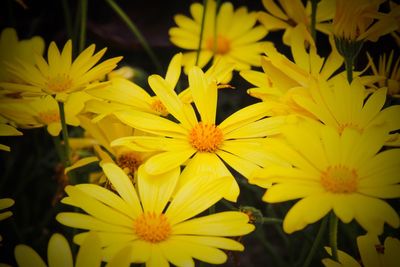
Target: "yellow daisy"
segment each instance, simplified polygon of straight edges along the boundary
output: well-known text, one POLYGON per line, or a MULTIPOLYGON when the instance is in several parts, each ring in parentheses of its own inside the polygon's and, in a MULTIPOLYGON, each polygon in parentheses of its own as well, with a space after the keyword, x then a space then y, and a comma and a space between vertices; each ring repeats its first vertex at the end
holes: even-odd
MULTIPOLYGON (((290 45, 292 37, 292 31, 296 26, 301 24, 306 26, 308 32, 310 32, 311 22, 311 5, 310 1, 307 1, 307 6, 304 6, 301 0, 279 0, 279 7, 275 1, 271 0, 261 0, 267 12, 261 11, 259 12, 258 17, 259 21, 263 24, 268 31, 284 30, 283 41, 286 45, 290 45)), ((335 1, 329 0, 321 0, 323 1, 318 1, 316 15, 316 29, 326 34, 331 34, 330 24, 329 21, 333 19, 335 12, 335 1)))
MULTIPOLYGON (((267 35, 267 31, 262 25, 256 26, 257 18, 256 12, 248 12, 247 7, 241 7, 235 10, 232 3, 226 2, 222 3, 217 14, 217 6, 215 0, 208 0, 206 6, 203 35, 198 63, 198 67, 204 67, 213 57, 215 62, 220 58, 224 58, 235 63, 235 69, 239 70, 248 69, 252 66, 260 66, 260 60, 259 56, 262 51, 261 44, 266 42, 259 42, 267 35)), ((193 19, 180 14, 176 15, 174 19, 178 27, 171 28, 169 32, 171 42, 175 45, 181 48, 193 51, 184 53, 183 58, 183 62, 186 74, 190 69, 190 67, 195 65, 200 38, 203 11, 204 7, 199 3, 193 3, 190 7, 190 11, 193 19)))
POLYGON ((387 87, 388 89, 387 93, 391 96, 396 98, 400 98, 400 57, 397 57, 397 60, 393 61, 394 57, 394 51, 392 51, 388 57, 385 53, 379 57, 379 61, 378 66, 376 66, 371 56, 367 53, 368 60, 373 73, 373 75, 383 77, 383 79, 378 82, 379 87, 387 87))
POLYGON ((317 48, 312 38, 306 29, 304 25, 297 25, 291 32, 292 39, 290 43, 293 61, 289 60, 286 56, 278 52, 274 46, 265 46, 264 51, 266 55, 262 57, 262 62, 263 72, 252 71, 252 70, 241 71, 240 75, 245 79, 257 87, 248 90, 248 93, 252 96, 260 99, 268 104, 271 108, 273 115, 281 115, 297 113, 312 117, 314 116, 297 104, 293 99, 293 95, 300 95, 310 98, 309 88, 312 80, 320 78, 328 81, 332 76, 343 64, 343 59, 336 49, 332 37, 330 40, 332 50, 327 58, 320 57, 317 53, 317 48), (309 44, 307 49, 305 43, 309 44))
POLYGON ((35 64, 21 60, 17 60, 8 64, 8 71, 20 79, 23 84, 11 83, 0 83, 0 87, 16 92, 21 92, 28 95, 55 95, 57 100, 64 102, 69 94, 79 90, 83 90, 89 86, 98 86, 102 83, 93 83, 115 68, 117 64, 123 57, 117 57, 109 59, 96 66, 95 65, 105 53, 105 48, 93 55, 95 48, 94 44, 86 49, 72 62, 72 43, 70 39, 65 45, 61 53, 53 41, 48 48, 47 62, 42 56, 37 55, 35 59, 35 64))
MULTIPOLYGON (((239 212, 223 212, 196 218, 192 218, 205 210, 220 199, 220 189, 226 178, 215 179, 209 183, 204 183, 200 180, 189 184, 175 192, 176 185, 180 172, 178 167, 160 176, 149 176, 140 166, 138 178, 138 189, 136 190, 124 172, 114 164, 106 163, 101 166, 115 188, 119 196, 99 186, 91 184, 82 184, 74 186, 67 186, 66 191, 68 195, 62 202, 82 209, 89 214, 65 212, 58 214, 56 219, 63 224, 68 226, 97 232, 100 238, 104 257, 106 261, 115 255, 118 250, 129 245, 132 250, 130 261, 134 263, 140 263, 145 262, 147 267, 158 267, 169 266, 169 262, 177 266, 194 266, 193 258, 215 264, 221 264, 227 260, 227 255, 220 249, 241 251, 245 248, 238 241, 224 237, 241 236, 254 230, 254 226, 248 223, 249 218, 246 214, 239 212), (173 199, 169 202, 173 193, 173 199)), ((80 244, 88 232, 75 235, 74 241, 80 244)))
MULTIPOLYGON (((0 200, 0 221, 1 221, 8 218, 8 217, 12 216, 13 213, 10 211, 2 211, 5 209, 10 207, 14 205, 14 200, 10 198, 3 198, 1 199, 0 200)), ((2 237, 0 234, 0 242, 2 241, 2 237)))
MULTIPOLYGON (((140 152, 124 147, 111 147, 110 144, 113 140, 124 137, 138 135, 138 131, 114 118, 110 116, 104 118, 95 123, 88 117, 81 115, 79 117, 80 125, 85 131, 85 137, 81 138, 70 138, 70 144, 72 148, 76 150, 84 148, 92 148, 97 156, 82 158, 66 169, 66 172, 86 165, 95 161, 101 160, 100 164, 107 162, 113 162, 123 169, 128 176, 133 180, 136 177, 139 166, 145 162, 145 160, 153 154, 148 152, 140 152)), ((107 179, 104 175, 100 175, 96 183, 101 184, 107 183, 107 179)))
POLYGON ((333 34, 338 38, 349 41, 362 41, 367 40, 375 42, 382 36, 390 33, 398 29, 398 16, 400 9, 395 10, 395 12, 391 12, 386 14, 378 12, 379 7, 386 0, 371 0, 367 1, 363 0, 355 0, 351 1, 343 0, 336 0, 336 9, 332 24, 333 30, 333 34))
MULTIPOLYGON (((338 258, 339 262, 337 262, 327 258, 322 260, 323 264, 327 267, 396 267, 400 261, 400 242, 398 239, 391 237, 386 237, 383 246, 376 235, 366 233, 368 234, 361 236, 357 237, 357 242, 362 264, 343 251, 338 250, 338 258)), ((327 252, 331 254, 331 248, 326 248, 327 252)))
POLYGON ((311 99, 303 97, 298 95, 294 96, 294 101, 303 108, 310 112, 319 120, 326 125, 332 126, 341 134, 345 128, 351 128, 361 132, 373 127, 378 126, 386 129, 388 133, 400 129, 400 105, 395 105, 382 109, 385 103, 387 88, 380 88, 365 100, 366 94, 365 88, 361 83, 359 79, 354 79, 350 85, 344 76, 339 76, 334 79, 330 86, 326 82, 321 80, 315 85, 310 87, 311 99))
MULTIPOLYGON (((52 96, 44 95, 46 96, 21 99, 3 99, 0 103, 0 112, 3 116, 12 121, 20 128, 34 128, 46 126, 49 134, 53 136, 58 136, 61 131, 61 123, 57 101, 52 96)), ((87 97, 83 92, 78 92, 70 95, 69 100, 65 105, 66 124, 78 127, 79 121, 76 116, 83 107, 83 103, 87 97)))
MULTIPOLYGON (((73 262, 73 258, 69 244, 65 237, 57 233, 52 235, 49 241, 47 250, 48 258, 48 264, 39 256, 37 252, 30 247, 22 244, 16 246, 15 251, 15 258, 19 267, 58 267, 62 266, 67 267, 101 267, 102 256, 99 241, 99 237, 94 233, 90 233, 83 241, 77 255, 75 265, 73 262)), ((110 262, 105 267, 130 267, 129 257, 131 252, 129 248, 125 248, 120 250, 110 262)))
POLYGON ((332 210, 342 222, 348 223, 354 219, 366 230, 376 234, 382 233, 385 222, 396 228, 400 225, 399 216, 393 208, 382 199, 400 197, 400 149, 391 149, 379 153, 387 137, 387 132, 379 128, 370 128, 361 134, 353 129, 345 128, 341 135, 333 127, 304 123, 286 125, 282 131, 287 141, 273 139, 267 140, 265 149, 269 149, 290 163, 294 167, 288 168, 277 166, 268 167, 256 173, 250 181, 264 187, 274 183, 265 193, 263 200, 269 203, 281 202, 301 198, 288 212, 284 219, 283 228, 288 234, 300 230, 309 224, 316 222, 332 210))
MULTIPOLYGON (((116 111, 130 109, 139 110, 157 115, 166 116, 170 113, 168 111, 161 101, 158 96, 152 96, 144 89, 132 82, 121 78, 113 78, 110 85, 106 87, 87 90, 88 93, 95 97, 100 98, 88 102, 86 106, 86 111, 97 114, 101 114, 94 120, 97 120, 116 111), (98 99, 103 99, 111 103, 106 103, 98 99)), ((222 60, 219 60, 205 72, 206 79, 211 82, 212 81, 220 84, 230 80, 233 65, 222 60)), ((165 81, 169 86, 168 90, 174 90, 181 74, 182 58, 182 54, 178 52, 171 60, 165 77, 165 81)), ((186 89, 179 93, 179 98, 184 102, 190 103, 193 101, 190 90, 186 89)))
POLYGON ((35 61, 35 54, 42 55, 44 50, 44 42, 42 38, 38 36, 35 36, 29 39, 19 40, 15 29, 11 28, 6 28, 1 31, 0 37, 0 82, 15 82, 19 79, 7 72, 6 67, 6 63, 16 59, 20 59, 25 61, 33 65, 35 61))
POLYGON ((162 77, 155 75, 149 76, 149 84, 160 100, 177 122, 151 114, 133 110, 117 112, 115 114, 121 121, 135 128, 154 135, 155 136, 136 136, 123 138, 115 140, 111 145, 124 145, 138 151, 161 152, 149 158, 144 165, 144 169, 150 174, 157 175, 187 163, 186 168, 191 170, 187 175, 183 175, 182 182, 195 177, 197 172, 201 172, 208 169, 214 176, 228 176, 232 178, 225 186, 228 190, 225 198, 234 202, 239 194, 239 188, 234 177, 223 163, 225 162, 245 177, 249 176, 254 170, 275 160, 263 151, 260 145, 265 136, 277 134, 279 125, 284 122, 284 117, 264 118, 268 113, 268 106, 264 103, 258 103, 244 108, 234 113, 218 125, 216 123, 217 101, 217 86, 215 82, 209 82, 200 68, 194 66, 189 73, 189 89, 193 98, 196 109, 200 115, 200 121, 196 116, 193 106, 183 102, 162 77))

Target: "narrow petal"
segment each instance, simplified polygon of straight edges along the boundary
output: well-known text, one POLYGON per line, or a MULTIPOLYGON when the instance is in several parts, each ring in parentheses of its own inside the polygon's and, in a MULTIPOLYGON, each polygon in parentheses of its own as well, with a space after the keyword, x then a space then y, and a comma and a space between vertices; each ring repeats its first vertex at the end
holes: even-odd
POLYGON ((262 199, 264 201, 270 203, 274 203, 286 201, 301 198, 307 197, 316 194, 324 193, 324 189, 320 186, 312 186, 303 184, 285 183, 281 184, 276 184, 269 188, 267 190, 262 199))
POLYGON ((119 194, 131 207, 133 211, 136 216, 142 213, 142 209, 136 192, 131 181, 127 176, 123 170, 116 165, 112 163, 106 163, 102 165, 102 168, 107 177, 115 188, 119 194))
POLYGON ((177 167, 172 170, 156 176, 150 175, 145 172, 142 165, 138 171, 138 183, 139 193, 143 208, 145 212, 153 212, 157 214, 161 214, 170 199, 172 194, 175 189, 180 173, 180 167, 177 167))
MULTIPOLYGON (((80 248, 78 252, 76 260, 75 267, 100 266, 102 259, 100 243, 100 240, 98 236, 95 232, 90 232, 85 239, 80 248)), ((60 265, 49 265, 52 266, 62 266, 60 265)), ((61 254, 60 252, 57 253, 61 254)))

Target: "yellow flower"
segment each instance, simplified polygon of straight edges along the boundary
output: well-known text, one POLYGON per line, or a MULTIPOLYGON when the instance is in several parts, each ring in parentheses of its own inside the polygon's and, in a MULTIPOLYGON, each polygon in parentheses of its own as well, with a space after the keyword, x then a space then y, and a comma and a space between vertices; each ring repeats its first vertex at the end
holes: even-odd
POLYGON ((400 197, 400 149, 391 149, 378 153, 387 138, 387 132, 379 128, 370 128, 362 133, 346 127, 341 135, 333 127, 310 123, 299 122, 285 126, 282 132, 286 140, 270 139, 266 141, 266 149, 270 150, 293 166, 289 168, 278 166, 268 167, 256 173, 250 181, 268 189, 263 197, 264 202, 273 203, 302 198, 289 211, 284 218, 283 229, 288 233, 300 230, 309 224, 316 222, 332 210, 344 223, 348 223, 354 219, 366 230, 378 234, 382 233, 384 222, 396 228, 400 225, 399 216, 393 208, 382 199, 400 197), (274 184, 269 188, 270 183, 274 184))
MULTIPOLYGON (((94 123, 90 118, 80 115, 78 117, 80 121, 80 125, 85 131, 85 138, 70 138, 70 144, 72 149, 93 148, 97 157, 85 157, 77 161, 70 167, 66 168, 66 172, 86 165, 95 161, 101 160, 100 164, 107 162, 111 162, 115 163, 124 170, 127 175, 133 180, 136 176, 138 167, 145 162, 145 160, 153 154, 148 152, 140 152, 124 147, 111 147, 110 144, 112 141, 123 137, 137 135, 138 131, 114 118, 108 116, 94 123)), ((97 183, 101 184, 107 183, 107 179, 103 175, 99 175, 97 183)))
MULTIPOLYGON (((101 267, 102 256, 99 242, 99 238, 96 233, 91 233, 84 239, 78 252, 75 264, 73 264, 73 258, 69 244, 65 237, 57 233, 52 235, 49 241, 47 250, 48 256, 48 263, 47 265, 34 249, 28 246, 21 244, 16 246, 15 251, 15 257, 19 267, 58 267, 62 266, 69 267, 101 267)), ((110 262, 105 267, 126 267, 130 266, 129 257, 131 252, 129 248, 125 248, 120 250, 110 262)))
MULTIPOLYGON (((339 250, 338 253, 339 263, 327 258, 322 260, 323 264, 327 267, 396 267, 400 261, 400 242, 398 239, 391 237, 387 237, 382 245, 376 235, 366 233, 368 234, 361 236, 357 237, 357 242, 359 251, 361 258, 362 265, 356 260, 346 253, 339 250)), ((331 248, 325 248, 330 255, 331 253, 331 248)))
POLYGON ((76 91, 85 89, 90 86, 100 86, 101 82, 93 83, 115 68, 117 63, 121 60, 122 56, 109 59, 96 66, 94 66, 100 59, 105 54, 106 48, 93 55, 95 48, 94 44, 86 49, 72 62, 72 43, 70 39, 65 45, 61 53, 54 42, 51 43, 48 50, 47 61, 41 56, 35 57, 35 64, 21 60, 14 61, 8 64, 8 71, 19 78, 24 84, 10 83, 0 83, 0 87, 16 92, 21 92, 27 95, 55 95, 57 100, 64 102, 69 94, 76 91))
MULTIPOLYGON (((19 136, 23 135, 22 132, 18 131, 16 128, 11 125, 8 124, 6 119, 1 116, 0 117, 0 136, 19 136)), ((0 150, 9 151, 10 151, 10 147, 2 144, 0 144, 0 150)))
MULTIPOLYGON (((10 198, 4 198, 0 199, 0 221, 1 221, 13 215, 11 211, 7 211, 3 212, 3 210, 10 207, 14 204, 14 200, 10 198)), ((2 237, 0 234, 0 242, 2 241, 2 237)))
MULTIPOLYGON (((138 178, 138 190, 136 191, 130 180, 120 168, 111 163, 106 163, 101 166, 115 188, 119 196, 99 186, 91 184, 82 184, 74 186, 66 186, 68 196, 61 202, 81 208, 89 214, 84 214, 67 212, 58 214, 56 219, 64 225, 98 232, 100 239, 104 257, 106 261, 115 255, 118 250, 129 245, 132 251, 130 261, 134 263, 145 262, 147 267, 169 266, 168 261, 177 266, 194 266, 193 258, 215 264, 219 264, 227 261, 227 255, 220 249, 241 251, 245 248, 238 242, 224 236, 242 236, 254 230, 254 226, 248 223, 249 217, 242 212, 222 212, 197 218, 191 218, 205 210, 220 199, 220 188, 225 178, 218 179, 205 183, 200 180, 186 185, 179 190, 175 191, 180 172, 178 167, 160 176, 151 176, 145 173, 140 166, 138 178)), ((79 245, 88 233, 80 233, 73 238, 79 245)))
MULTIPOLYGON (((301 0, 278 0, 280 7, 272 0, 261 0, 267 12, 260 11, 258 15, 259 20, 266 28, 269 31, 285 30, 283 37, 283 41, 286 45, 290 45, 292 37, 292 30, 298 25, 302 24, 306 26, 308 32, 310 32, 311 20, 311 5, 310 1, 307 1, 307 7, 304 6, 301 0)), ((323 0, 318 2, 316 16, 316 29, 327 34, 331 34, 330 26, 328 22, 333 19, 335 11, 335 1, 329 0, 323 0)))
MULTIPOLYGON (((21 99, 3 99, 0 102, 0 112, 3 116, 17 124, 21 128, 34 128, 46 126, 50 135, 54 136, 58 136, 61 130, 61 123, 58 104, 56 100, 51 96, 45 95, 46 96, 21 99)), ((70 95, 68 102, 65 105, 65 111, 66 121, 68 125, 77 126, 79 125, 79 121, 76 116, 83 107, 83 103, 87 97, 83 92, 78 92, 70 95)))
POLYGON ((239 74, 248 81, 257 87, 249 89, 248 93, 252 96, 260 99, 267 103, 271 108, 273 115, 302 114, 307 116, 314 117, 311 114, 297 104, 292 98, 296 95, 301 95, 305 97, 310 97, 309 88, 312 80, 320 78, 329 80, 335 71, 337 71, 343 63, 343 59, 336 49, 332 37, 330 40, 332 51, 329 56, 325 59, 317 54, 315 43, 310 35, 307 31, 304 25, 297 25, 291 32, 292 37, 290 42, 291 50, 294 62, 290 60, 284 55, 278 52, 274 46, 265 46, 264 49, 266 56, 262 57, 262 65, 264 72, 259 72, 250 70, 242 71, 239 74), (305 43, 309 44, 307 49, 305 43))
POLYGON ((20 59, 34 65, 35 59, 35 54, 42 55, 44 50, 44 42, 42 38, 38 36, 35 36, 30 39, 19 40, 15 29, 11 28, 6 28, 1 32, 0 39, 0 82, 13 82, 17 81, 17 78, 6 71, 6 63, 16 59, 20 59))
MULTIPOLYGON (((110 85, 104 88, 98 88, 87 90, 88 93, 100 99, 89 101, 86 106, 86 111, 97 114, 101 114, 94 119, 96 121, 116 111, 131 109, 138 110, 162 116, 168 116, 169 112, 157 96, 152 96, 144 89, 132 82, 121 78, 113 78, 110 85), (108 101, 108 103, 100 100, 101 99, 108 101)), ((215 82, 219 84, 225 82, 227 79, 230 80, 233 65, 221 60, 219 60, 206 71, 205 75, 207 80, 215 82)), ((168 90, 174 90, 181 74, 182 53, 178 53, 172 58, 165 76, 165 80, 168 85, 168 90)), ((179 98, 184 102, 190 103, 193 101, 190 90, 186 89, 179 93, 179 98)))
POLYGON ((269 110, 265 103, 258 103, 244 108, 234 113, 218 125, 216 123, 217 101, 217 87, 215 82, 209 82, 200 68, 194 66, 189 73, 189 89, 193 98, 195 106, 200 116, 200 121, 197 117, 193 106, 182 101, 163 78, 157 75, 149 76, 149 83, 152 88, 168 111, 178 122, 173 121, 155 115, 133 110, 120 111, 115 114, 121 121, 135 128, 154 135, 155 136, 133 136, 115 140, 111 145, 126 145, 138 151, 161 152, 149 158, 143 166, 147 173, 155 175, 163 173, 186 163, 186 167, 180 180, 184 183, 195 178, 197 173, 207 170, 214 176, 228 176, 232 179, 225 185, 226 193, 225 198, 234 202, 239 194, 239 188, 234 177, 223 163, 225 162, 245 177, 249 176, 254 170, 275 160, 261 150, 260 144, 265 136, 277 134, 277 127, 284 122, 284 118, 280 117, 272 118, 264 118, 269 110))
POLYGON ((371 56, 367 53, 368 58, 370 67, 371 67, 372 71, 375 76, 379 76, 385 78, 378 82, 379 87, 387 87, 388 89, 387 93, 393 97, 400 98, 400 57, 398 57, 396 61, 393 61, 394 51, 392 51, 388 57, 385 53, 379 57, 379 62, 378 66, 375 65, 371 56))
MULTIPOLYGON (((222 3, 217 14, 217 6, 215 0, 209 0, 207 1, 203 35, 198 63, 198 67, 203 67, 214 57, 214 62, 220 58, 224 58, 235 63, 235 69, 239 70, 248 69, 252 66, 260 66, 260 61, 259 56, 262 51, 261 44, 266 42, 258 42, 267 35, 267 31, 262 25, 253 27, 257 21, 257 16, 255 12, 248 12, 246 7, 240 7, 235 11, 232 4, 228 2, 222 3)), ((171 28, 169 32, 171 42, 182 49, 193 50, 184 54, 183 59, 186 74, 190 69, 196 63, 197 51, 199 44, 203 10, 205 8, 199 3, 193 3, 190 7, 190 11, 193 19, 180 14, 176 15, 174 18, 178 27, 171 28)))
POLYGON ((369 40, 375 42, 382 36, 398 29, 398 17, 399 9, 387 14, 385 14, 378 12, 379 7, 385 0, 355 0, 351 1, 343 0, 336 0, 336 11, 333 20, 333 33, 338 38, 349 41, 360 41, 369 40))
POLYGON ((297 104, 311 113, 319 120, 326 125, 332 126, 341 134, 347 127, 362 132, 372 127, 378 127, 385 128, 388 133, 400 129, 400 105, 395 105, 382 109, 385 103, 387 88, 381 88, 374 92, 365 102, 366 92, 365 88, 357 77, 350 85, 344 76, 337 76, 331 83, 331 85, 321 80, 315 85, 310 87, 311 95, 311 99, 300 96, 294 96, 294 99, 297 104))

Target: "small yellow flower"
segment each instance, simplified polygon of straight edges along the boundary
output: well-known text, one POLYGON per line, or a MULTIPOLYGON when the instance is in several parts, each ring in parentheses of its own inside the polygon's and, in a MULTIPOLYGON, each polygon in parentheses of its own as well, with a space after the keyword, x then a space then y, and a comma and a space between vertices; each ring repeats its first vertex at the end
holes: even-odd
POLYGON ((8 71, 19 78, 22 82, 21 84, 17 83, 0 83, 0 87, 16 92, 21 92, 27 95, 55 95, 57 100, 64 102, 70 93, 83 90, 90 86, 98 86, 102 84, 97 81, 110 71, 114 69, 122 57, 116 57, 105 61, 96 66, 94 66, 100 59, 105 54, 106 48, 93 55, 95 48, 94 44, 86 49, 72 62, 72 43, 70 39, 65 45, 61 53, 53 41, 48 48, 47 62, 43 57, 38 55, 35 59, 35 64, 23 60, 23 59, 8 63, 8 71))
MULTIPOLYGON (((58 267, 62 266, 69 267, 101 267, 102 257, 99 236, 95 233, 90 233, 83 241, 77 255, 75 265, 73 262, 73 258, 69 244, 65 237, 57 233, 52 235, 49 241, 47 250, 48 258, 48 263, 47 265, 34 249, 28 246, 21 244, 16 246, 15 251, 15 255, 16 261, 19 267, 58 267)), ((117 252, 114 258, 110 260, 106 267, 130 267, 129 257, 131 252, 129 248, 124 248, 117 252)))
POLYGON ((354 0, 350 1, 344 0, 336 0, 336 11, 333 20, 333 34, 338 38, 348 41, 362 41, 367 40, 375 42, 379 39, 379 37, 392 32, 398 29, 398 15, 400 10, 398 9, 391 13, 385 14, 378 12, 379 7, 386 0, 354 0))
MULTIPOLYGON (((46 126, 50 135, 54 136, 58 136, 61 130, 61 122, 59 112, 59 107, 57 101, 52 96, 47 95, 40 97, 27 98, 19 99, 2 99, 0 102, 0 112, 3 116, 12 121, 20 128, 34 128, 46 126)), ((88 97, 82 92, 78 92, 70 94, 69 101, 65 105, 65 110, 66 122, 68 125, 77 126, 79 125, 79 121, 76 116, 83 108, 83 103, 88 97)))
POLYGON ((6 28, 1 32, 0 39, 0 82, 14 82, 18 81, 17 77, 7 72, 6 67, 6 62, 10 62, 16 59, 19 59, 27 62, 34 65, 35 59, 35 55, 42 55, 44 50, 44 42, 42 38, 38 36, 35 36, 30 39, 19 40, 15 29, 11 28, 6 28))
POLYGON ((249 181, 268 188, 262 199, 269 203, 274 203, 297 199, 301 199, 289 210, 284 219, 283 228, 287 233, 293 233, 321 219, 332 210, 344 223, 349 223, 354 219, 366 230, 376 234, 382 234, 385 221, 394 228, 400 227, 399 215, 384 199, 400 197, 400 149, 391 149, 379 152, 387 138, 388 134, 384 129, 376 128, 370 128, 362 133, 350 128, 345 128, 341 135, 333 127, 310 123, 301 122, 285 126, 282 132, 285 139, 267 139, 265 149, 270 150, 294 167, 269 166, 255 174, 249 181))
POLYGON ((375 64, 371 56, 367 53, 368 58, 370 67, 371 67, 372 71, 375 76, 383 77, 383 79, 378 82, 379 87, 388 87, 387 94, 393 97, 400 98, 400 56, 394 62, 394 51, 392 51, 388 57, 385 53, 379 57, 379 63, 377 67, 375 64))
MULTIPOLYGON (((360 236, 357 238, 357 242, 359 251, 361 258, 362 265, 356 260, 346 253, 342 251, 338 251, 338 262, 332 260, 327 258, 322 260, 322 263, 327 267, 396 267, 400 261, 400 242, 398 239, 391 237, 387 237, 382 245, 377 236, 372 234, 367 233, 366 235, 360 236)), ((327 252, 331 255, 331 249, 328 247, 326 247, 327 252)))
POLYGON ((366 130, 373 127, 380 127, 386 129, 387 133, 400 129, 400 105, 395 105, 382 109, 385 103, 387 88, 381 88, 374 92, 366 101, 366 89, 356 77, 350 85, 344 76, 339 76, 331 81, 330 85, 326 82, 321 80, 315 85, 310 87, 311 95, 311 99, 297 95, 294 98, 295 102, 300 106, 308 111, 324 124, 332 126, 341 134, 347 128, 354 129, 361 133, 366 130))
MULTIPOLYGON (((307 6, 304 6, 301 0, 279 0, 279 7, 274 0, 261 0, 267 12, 261 11, 259 12, 258 17, 259 21, 263 24, 268 31, 284 30, 283 41, 286 45, 290 45, 292 36, 292 30, 298 25, 302 25, 306 26, 308 32, 310 32, 311 20, 311 6, 310 1, 307 1, 307 6)), ((316 16, 316 29, 327 34, 331 33, 329 22, 333 18, 335 11, 335 1, 329 0, 323 0, 318 2, 316 16)))
MULTIPOLYGON (((116 190, 118 195, 100 186, 91 184, 82 184, 74 186, 67 186, 66 191, 68 195, 62 202, 82 209, 89 214, 69 212, 64 212, 57 215, 56 219, 64 225, 97 232, 100 238, 103 256, 106 261, 113 257, 117 251, 126 246, 131 246, 132 253, 129 258, 130 262, 137 263, 145 262, 147 267, 169 266, 169 262, 177 266, 194 266, 194 258, 214 264, 221 264, 227 260, 227 255, 221 250, 231 250, 242 251, 244 248, 242 244, 228 237, 244 235, 254 230, 254 225, 248 224, 249 218, 245 213, 229 211, 196 218, 192 218, 202 212, 218 201, 221 197, 219 192, 225 178, 218 179, 205 183, 200 179, 188 184, 176 191, 176 187, 180 173, 179 167, 159 176, 151 176, 145 173, 141 166, 139 169, 137 191, 122 169, 111 163, 105 163, 101 166, 116 190)), ((76 243, 81 244, 88 233, 84 232, 73 237, 76 243)))
MULTIPOLYGON (((208 0, 206 6, 203 35, 198 63, 197 65, 202 68, 214 57, 214 62, 222 58, 235 63, 235 69, 239 70, 248 69, 252 66, 260 66, 260 61, 259 56, 262 51, 262 46, 260 40, 264 38, 267 34, 267 30, 262 26, 254 26, 257 21, 257 14, 254 12, 248 12, 246 7, 241 7, 235 10, 232 4, 228 2, 222 3, 217 14, 217 6, 215 0, 208 0)), ((184 53, 183 58, 183 62, 186 74, 191 67, 195 65, 200 38, 201 25, 202 23, 203 5, 199 3, 193 3, 190 7, 190 11, 193 19, 180 14, 176 15, 174 18, 178 27, 171 28, 169 32, 171 42, 181 48, 193 51, 184 53)))
POLYGON ((335 71, 339 69, 343 63, 343 59, 336 49, 332 37, 330 40, 332 51, 327 58, 320 57, 317 53, 317 49, 313 40, 304 25, 299 25, 290 31, 292 38, 290 42, 291 50, 294 61, 289 60, 286 56, 278 52, 274 46, 265 46, 264 49, 266 56, 262 57, 262 62, 263 72, 252 71, 252 70, 241 71, 240 75, 248 81, 257 87, 248 90, 248 93, 252 96, 260 99, 265 102, 271 107, 272 115, 302 114, 310 117, 314 117, 312 114, 297 104, 293 99, 294 95, 299 95, 310 98, 309 88, 312 80, 320 78, 325 80, 329 80, 335 71), (307 49, 305 44, 309 44, 307 49))

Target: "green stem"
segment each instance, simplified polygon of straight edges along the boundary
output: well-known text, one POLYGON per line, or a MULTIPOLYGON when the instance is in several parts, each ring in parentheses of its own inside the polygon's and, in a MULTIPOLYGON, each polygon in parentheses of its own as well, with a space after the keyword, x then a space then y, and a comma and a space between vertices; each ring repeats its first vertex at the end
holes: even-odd
POLYGON ((62 129, 62 133, 64 145, 64 156, 65 162, 64 160, 65 166, 66 167, 67 167, 71 165, 70 158, 70 151, 68 135, 68 131, 66 123, 64 107, 64 103, 58 101, 60 116, 61 123, 62 129))
POLYGON ((203 7, 202 18, 200 32, 198 47, 196 57, 195 65, 197 66, 199 61, 200 54, 202 46, 203 36, 204 30, 205 20, 207 5, 207 0, 203 0, 203 7))
POLYGON ((149 56, 155 66, 160 74, 163 73, 163 69, 161 65, 156 56, 149 45, 146 40, 133 22, 114 0, 106 0, 106 1, 110 6, 117 14, 126 24, 135 36, 139 41, 149 56))
POLYGON ((68 38, 71 39, 72 37, 72 29, 71 14, 69 5, 67 0, 62 0, 62 5, 64 16, 66 29, 68 38))
POLYGON ((315 238, 311 248, 304 262, 303 267, 308 267, 310 264, 315 255, 316 252, 321 242, 321 240, 327 228, 328 216, 325 216, 321 223, 316 237, 315 238))
POLYGON ((57 153, 60 159, 64 164, 65 162, 65 153, 61 143, 60 136, 53 136, 53 138, 52 139, 57 153))
POLYGON ((82 0, 80 1, 81 7, 81 11, 80 16, 81 14, 80 27, 79 46, 79 52, 82 52, 85 46, 86 40, 86 32, 87 14, 87 10, 88 0, 82 0))
POLYGON ((317 5, 319 0, 311 0, 311 26, 310 24, 311 30, 311 35, 315 43, 316 41, 316 21, 317 5))
POLYGON ((282 224, 283 220, 278 218, 264 217, 262 219, 262 223, 265 224, 273 224, 277 223, 278 224, 282 224))
POLYGON ((337 241, 338 222, 338 218, 333 211, 331 211, 329 221, 329 239, 330 245, 332 252, 332 259, 336 261, 338 261, 337 241))
POLYGON ((236 211, 239 209, 237 208, 228 201, 224 199, 220 199, 222 200, 220 202, 225 205, 228 209, 235 211, 236 211))
POLYGON ((347 77, 347 79, 349 83, 350 85, 353 79, 353 72, 354 58, 350 57, 346 57, 344 58, 346 71, 347 77))

